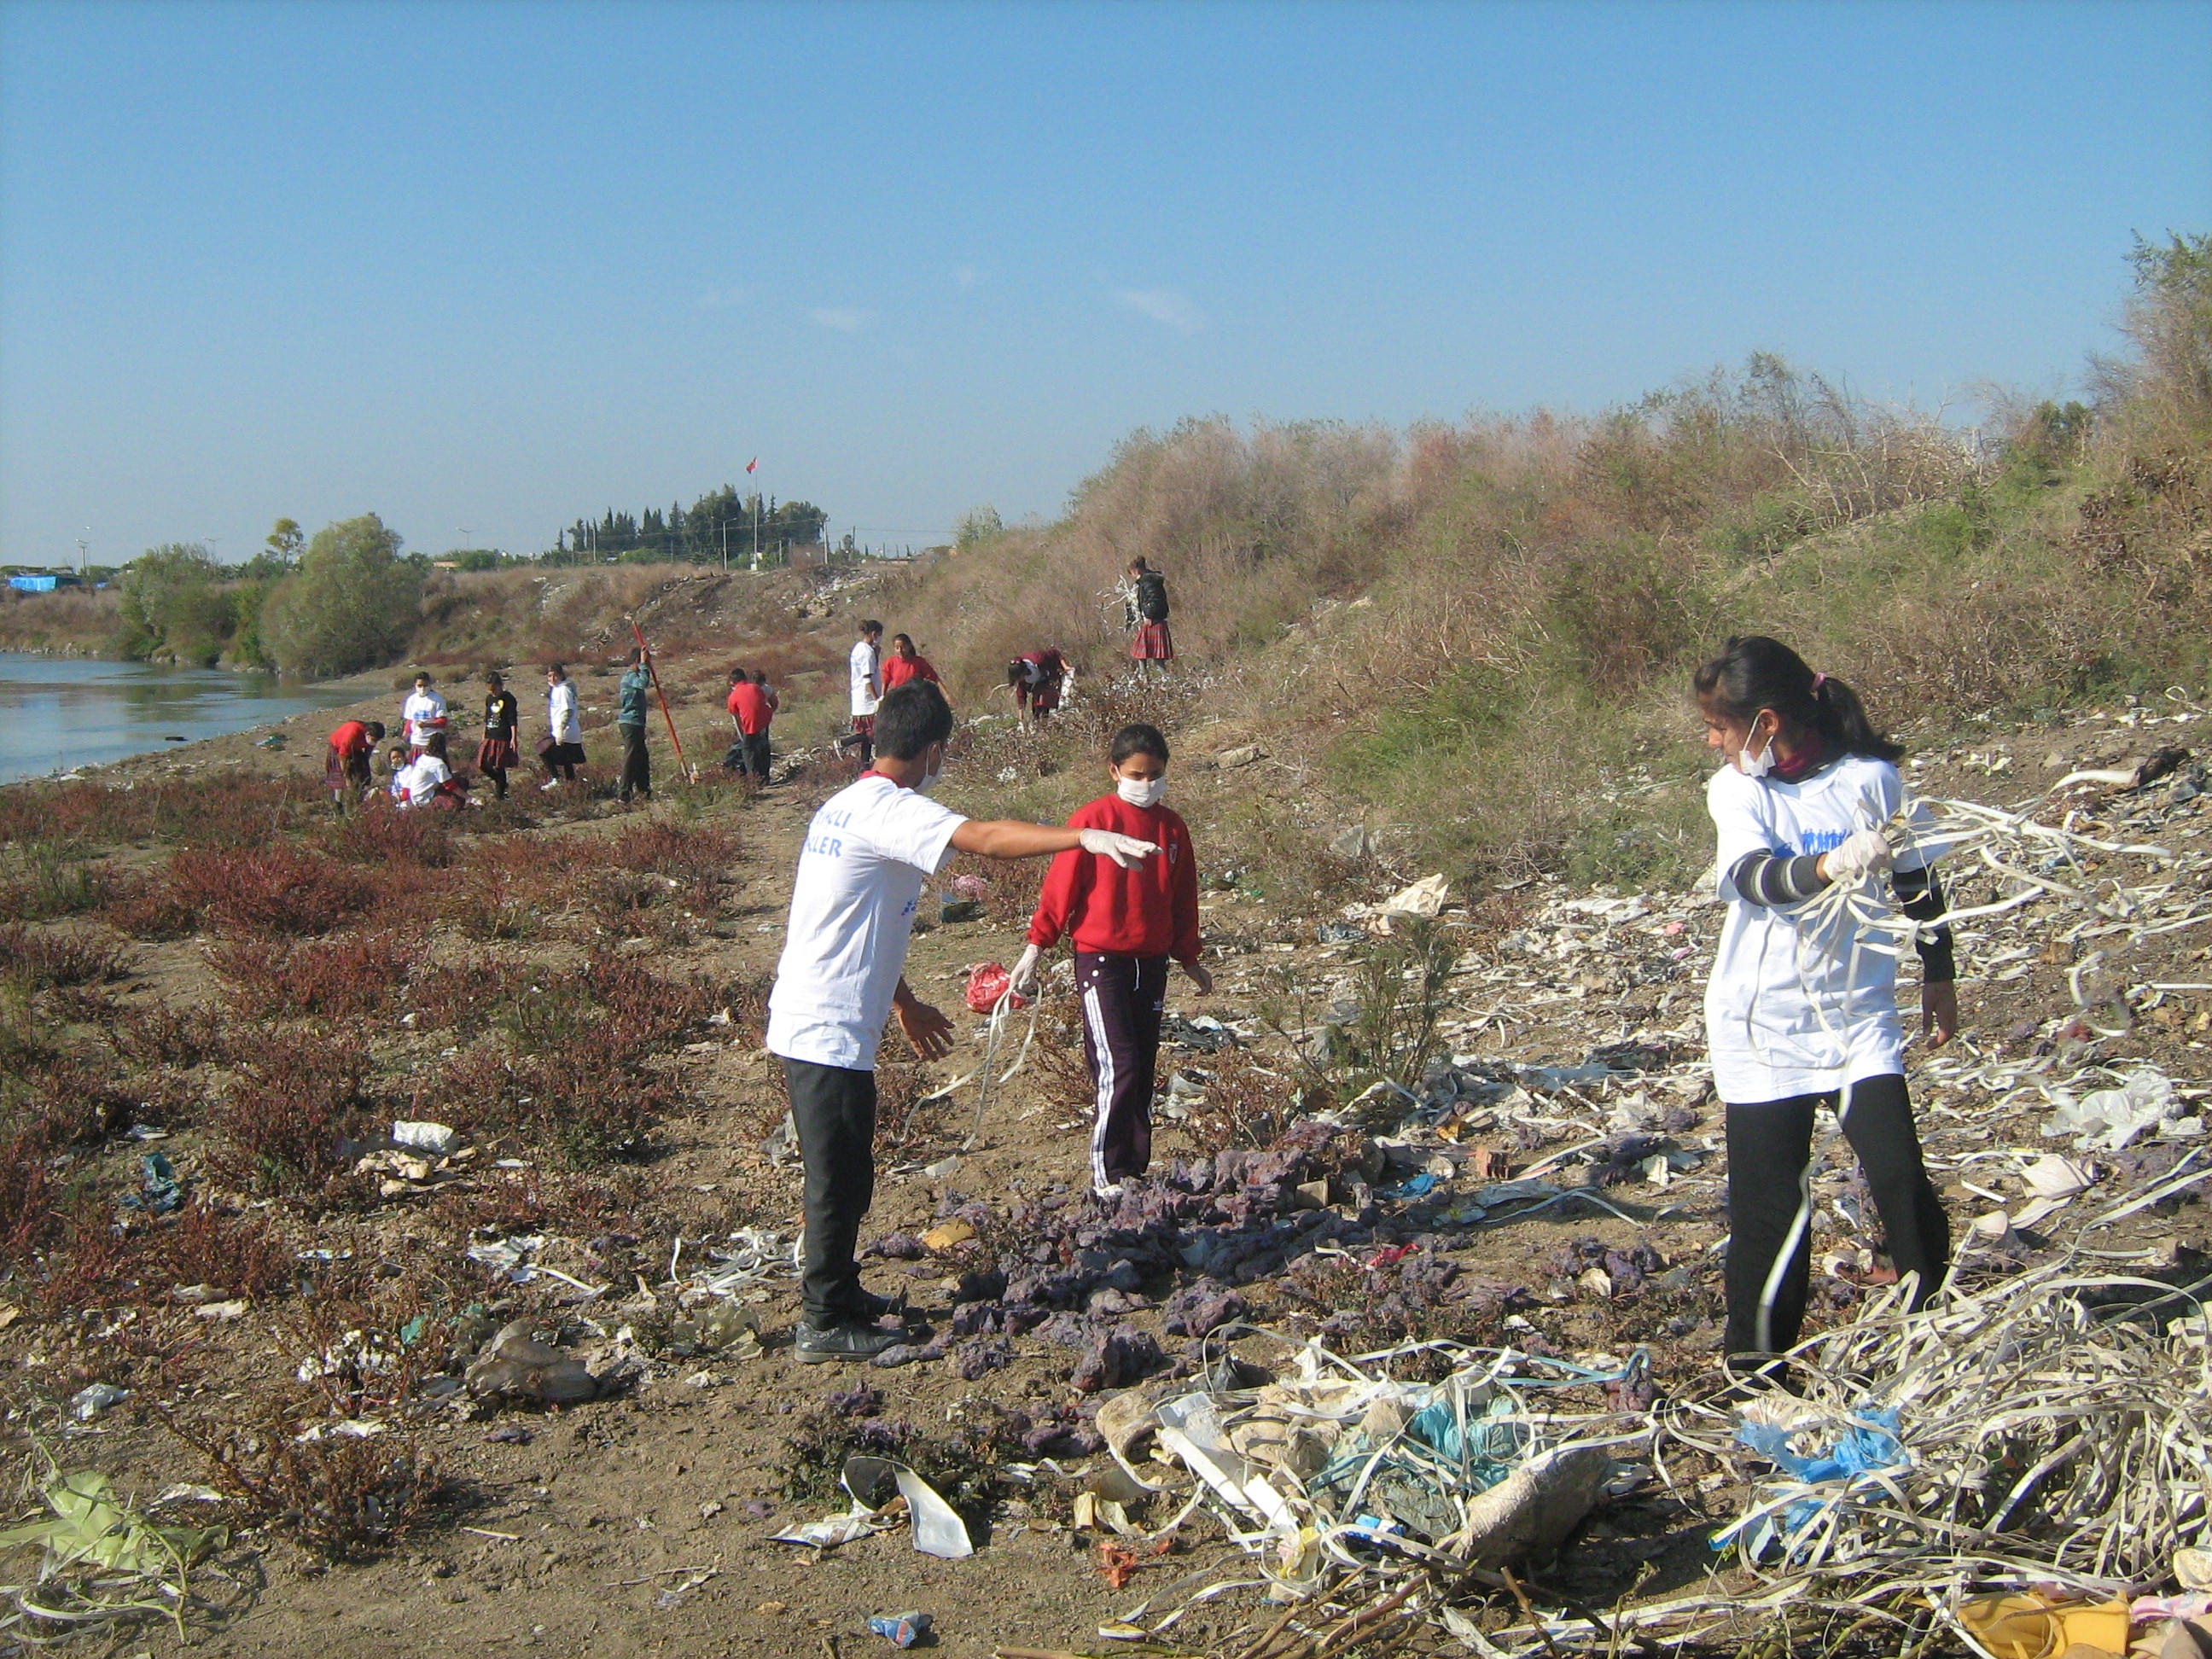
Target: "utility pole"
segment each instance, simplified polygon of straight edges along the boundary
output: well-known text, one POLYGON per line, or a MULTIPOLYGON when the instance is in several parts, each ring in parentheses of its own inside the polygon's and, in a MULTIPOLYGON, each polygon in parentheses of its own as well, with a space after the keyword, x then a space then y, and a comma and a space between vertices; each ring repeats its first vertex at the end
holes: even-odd
POLYGON ((88 538, 81 538, 76 542, 80 552, 80 577, 88 577, 88 538))
POLYGON ((756 486, 753 504, 753 543, 751 562, 751 570, 757 574, 760 568, 760 523, 761 494, 756 486))

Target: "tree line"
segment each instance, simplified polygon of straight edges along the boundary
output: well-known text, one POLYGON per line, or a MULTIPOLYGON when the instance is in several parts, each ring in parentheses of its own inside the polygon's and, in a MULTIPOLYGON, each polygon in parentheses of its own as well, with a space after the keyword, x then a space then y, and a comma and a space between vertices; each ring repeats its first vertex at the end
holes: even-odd
POLYGON ((422 555, 403 556, 401 538, 373 513, 329 525, 308 539, 295 520, 281 518, 253 558, 239 566, 223 566, 198 544, 170 543, 149 550, 125 568, 120 580, 117 654, 135 659, 162 658, 204 667, 220 663, 318 677, 347 673, 390 660, 404 648, 419 618, 422 591, 431 562, 422 555))
POLYGON ((665 511, 650 507, 639 514, 608 509, 597 522, 581 517, 559 535, 557 545, 544 556, 547 562, 580 562, 605 561, 719 562, 725 556, 752 562, 757 545, 763 558, 780 557, 785 546, 819 544, 829 517, 825 511, 804 500, 780 502, 757 493, 742 496, 732 485, 726 484, 699 497, 689 510, 674 502, 665 511))

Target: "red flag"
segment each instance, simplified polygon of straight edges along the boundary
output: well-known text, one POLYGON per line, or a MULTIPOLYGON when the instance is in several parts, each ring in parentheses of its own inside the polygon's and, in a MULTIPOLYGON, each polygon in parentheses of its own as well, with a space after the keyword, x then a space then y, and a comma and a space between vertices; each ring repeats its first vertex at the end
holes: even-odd
POLYGON ((749 475, 756 471, 757 464, 757 457, 748 462, 745 471, 749 475))

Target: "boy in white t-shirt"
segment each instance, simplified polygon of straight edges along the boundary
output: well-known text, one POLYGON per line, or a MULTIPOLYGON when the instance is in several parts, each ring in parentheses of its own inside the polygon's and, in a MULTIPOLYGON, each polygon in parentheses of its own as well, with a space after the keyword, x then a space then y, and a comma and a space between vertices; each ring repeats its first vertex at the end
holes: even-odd
POLYGON ((892 690, 875 708, 876 765, 823 805, 811 820, 799 861, 784 949, 769 1006, 767 1048, 782 1059, 804 1171, 803 1307, 794 1347, 801 1364, 866 1358, 901 1341, 903 1333, 876 1323, 893 1305, 862 1288, 854 1249, 874 1191, 875 1053, 887 1018, 895 1017, 909 1043, 923 1059, 938 1059, 951 1049, 951 1022, 914 995, 902 975, 912 923, 926 880, 957 850, 1002 858, 1046 857, 1079 847, 1126 866, 1156 852, 1153 844, 1109 831, 966 819, 930 799, 954 725, 950 708, 935 684, 913 681, 892 690))
POLYGON ((443 696, 434 690, 430 674, 419 672, 414 678, 413 689, 403 702, 402 722, 404 733, 413 752, 419 754, 427 745, 432 733, 446 730, 448 711, 443 696))
POLYGON ((841 744, 855 750, 857 769, 864 774, 872 763, 874 751, 874 716, 884 693, 879 646, 884 624, 872 618, 860 623, 860 636, 848 656, 852 734, 841 744))
POLYGON ((1904 914, 1921 923, 1922 1027, 1933 1046, 1948 1041, 1959 1022, 1952 946, 1932 862, 1942 849, 1911 816, 1899 821, 1905 793, 1895 763, 1902 751, 1874 729, 1855 694, 1775 639, 1735 638, 1692 679, 1711 745, 1728 759, 1706 792, 1718 839, 1718 894, 1729 905, 1706 995, 1706 1033, 1717 1091, 1726 1106, 1730 1233, 1726 1265, 1726 1364, 1741 1375, 1777 1377, 1800 1332, 1808 1291, 1813 1210, 1808 1165, 1817 1109, 1832 1109, 1864 1172, 1897 1274, 1914 1279, 1908 1305, 1916 1310, 1942 1285, 1948 1267, 1951 1235, 1942 1204, 1925 1171, 1905 1085, 1895 959, 1846 912, 1821 921, 1815 902, 1828 887, 1885 879, 1904 914))

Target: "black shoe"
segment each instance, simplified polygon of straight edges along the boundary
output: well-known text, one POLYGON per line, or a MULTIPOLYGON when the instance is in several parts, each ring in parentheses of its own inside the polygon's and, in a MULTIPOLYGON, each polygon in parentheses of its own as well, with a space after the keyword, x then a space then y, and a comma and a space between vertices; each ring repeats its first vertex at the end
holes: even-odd
POLYGON ((799 1364, 807 1364, 868 1359, 905 1340, 905 1333, 847 1318, 819 1328, 803 1317, 795 1329, 794 1356, 799 1364))
POLYGON ((904 1312, 907 1305, 904 1292, 894 1297, 885 1297, 854 1285, 847 1293, 844 1310, 858 1320, 872 1324, 888 1315, 904 1312))

